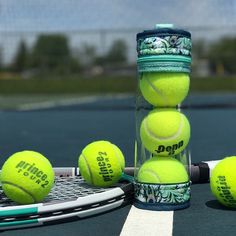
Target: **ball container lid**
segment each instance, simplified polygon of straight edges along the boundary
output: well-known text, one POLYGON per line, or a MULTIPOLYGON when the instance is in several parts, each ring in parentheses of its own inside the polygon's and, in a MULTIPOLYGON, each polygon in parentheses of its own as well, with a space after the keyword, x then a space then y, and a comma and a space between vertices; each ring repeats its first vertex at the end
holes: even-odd
POLYGON ((191 33, 185 30, 176 28, 175 27, 173 24, 156 24, 154 29, 148 30, 144 30, 144 31, 137 34, 137 41, 139 38, 151 36, 165 35, 177 35, 186 37, 191 39, 191 33))
POLYGON ((165 72, 181 72, 190 73, 191 69, 191 52, 192 46, 191 37, 191 33, 183 29, 175 28, 173 24, 156 24, 155 28, 150 30, 145 30, 142 32, 137 34, 137 46, 138 60, 137 58, 138 70, 140 72, 150 72, 154 71, 165 72))

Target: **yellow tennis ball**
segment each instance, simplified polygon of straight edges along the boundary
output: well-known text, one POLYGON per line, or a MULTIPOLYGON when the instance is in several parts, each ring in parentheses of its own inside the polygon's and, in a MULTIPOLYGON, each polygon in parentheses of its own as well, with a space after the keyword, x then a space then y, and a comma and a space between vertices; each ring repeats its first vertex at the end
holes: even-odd
POLYGON ((107 141, 95 141, 86 146, 82 151, 81 155, 80 155, 78 163, 81 174, 87 183, 96 186, 103 187, 107 187, 112 185, 120 179, 125 166, 125 160, 123 155, 120 149, 115 145, 107 141))
POLYGON ((155 106, 160 107, 174 107, 182 102, 188 94, 190 81, 188 73, 170 73, 150 72, 146 72, 141 74, 139 85, 141 91, 146 101, 155 106))
POLYGON ((232 157, 227 157, 225 158, 216 165, 212 171, 210 179, 210 184, 211 190, 213 194, 220 203, 228 207, 235 208, 236 208, 236 156, 230 156, 232 157))
POLYGON ((188 174, 184 166, 181 162, 176 159, 172 157, 153 157, 144 163, 140 168, 138 172, 138 177, 137 175, 138 182, 146 183, 167 184, 171 184, 187 182, 189 178, 188 174))
POLYGON ((188 143, 190 138, 190 125, 185 115, 178 111, 174 109, 154 109, 144 118, 141 124, 140 129, 140 134, 141 140, 146 149, 152 153, 162 156, 172 156, 177 154, 184 150, 188 143))
POLYGON ((54 183, 54 172, 52 167, 49 161, 44 156, 37 152, 31 151, 21 151, 23 152, 18 152, 9 157, 2 167, 1 176, 1 181, 3 190, 7 197, 16 202, 22 204, 29 204, 33 203, 40 202, 47 196, 51 189, 54 183))

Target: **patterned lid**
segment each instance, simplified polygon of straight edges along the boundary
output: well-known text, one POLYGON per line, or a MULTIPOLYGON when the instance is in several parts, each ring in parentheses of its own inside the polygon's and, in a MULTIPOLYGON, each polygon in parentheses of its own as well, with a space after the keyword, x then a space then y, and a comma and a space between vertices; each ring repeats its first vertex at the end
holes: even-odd
POLYGON ((174 28, 174 25, 172 24, 157 24, 155 27, 155 29, 149 30, 145 30, 142 32, 137 34, 137 41, 139 38, 153 36, 170 35, 172 36, 173 35, 185 37, 191 39, 191 35, 190 32, 186 31, 182 29, 180 29, 174 28))
POLYGON ((191 36, 190 32, 180 29, 174 28, 173 24, 158 24, 155 29, 151 30, 146 30, 142 32, 137 34, 137 38, 138 68, 140 72, 147 71, 166 71, 181 72, 185 72, 189 73, 191 69, 191 51, 192 47, 191 36))

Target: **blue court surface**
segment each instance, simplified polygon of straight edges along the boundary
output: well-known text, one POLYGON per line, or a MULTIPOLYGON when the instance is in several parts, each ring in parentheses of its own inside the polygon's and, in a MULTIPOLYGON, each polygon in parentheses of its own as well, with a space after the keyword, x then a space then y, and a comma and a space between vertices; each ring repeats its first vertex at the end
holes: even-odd
MULTIPOLYGON (((53 166, 77 166, 77 158, 84 146, 95 140, 108 140, 120 147, 126 157, 126 166, 134 166, 135 114, 135 98, 131 95, 108 96, 84 98, 80 100, 73 100, 57 103, 46 103, 26 104, 14 110, 1 110, 0 115, 0 136, 1 164, 13 153, 22 150, 34 150, 40 152, 50 159, 53 166)), ((236 212, 225 208, 218 204, 211 193, 209 184, 196 184, 191 187, 192 194, 191 206, 187 209, 171 212, 139 211, 130 205, 115 210, 107 213, 80 220, 75 220, 49 226, 14 230, 1 232, 0 235, 15 235, 19 236, 32 235, 49 236, 79 235, 83 236, 90 235, 125 235, 129 236, 148 235, 172 235, 176 236, 223 235, 236 235, 236 212)), ((191 94, 183 105, 182 111, 186 114, 191 124, 192 133, 189 148, 192 154, 192 162, 221 159, 226 156, 236 155, 236 143, 235 139, 236 131, 235 127, 236 121, 235 95, 211 95, 191 94)))

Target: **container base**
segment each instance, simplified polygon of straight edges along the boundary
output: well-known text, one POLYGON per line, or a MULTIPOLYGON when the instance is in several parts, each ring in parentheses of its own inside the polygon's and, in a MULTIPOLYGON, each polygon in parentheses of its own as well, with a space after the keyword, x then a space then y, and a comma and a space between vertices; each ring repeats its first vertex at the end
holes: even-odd
POLYGON ((144 203, 137 200, 135 200, 134 205, 136 207, 140 209, 148 210, 159 211, 172 211, 184 209, 189 207, 190 205, 190 201, 180 204, 172 204, 174 205, 168 204, 160 204, 144 203))
POLYGON ((190 186, 191 182, 180 183, 172 184, 154 184, 135 182, 134 187, 135 185, 135 201, 134 205, 139 208, 143 209, 154 210, 166 211, 182 209, 186 208, 190 206, 190 195, 191 197, 190 186))

